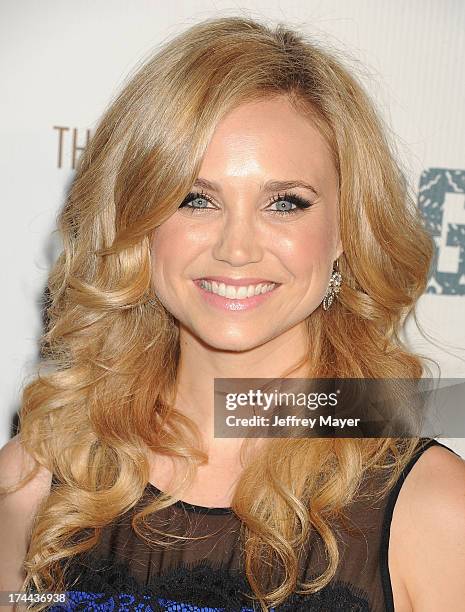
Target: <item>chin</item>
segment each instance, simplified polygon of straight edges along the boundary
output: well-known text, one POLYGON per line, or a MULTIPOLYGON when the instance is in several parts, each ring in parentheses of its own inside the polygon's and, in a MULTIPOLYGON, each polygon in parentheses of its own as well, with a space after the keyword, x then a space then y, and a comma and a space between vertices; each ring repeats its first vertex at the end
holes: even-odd
POLYGON ((252 333, 246 335, 242 333, 240 334, 217 333, 213 335, 211 332, 206 334, 199 334, 198 337, 204 344, 214 349, 224 351, 241 352, 253 349, 267 342, 271 338, 265 337, 260 337, 252 333))

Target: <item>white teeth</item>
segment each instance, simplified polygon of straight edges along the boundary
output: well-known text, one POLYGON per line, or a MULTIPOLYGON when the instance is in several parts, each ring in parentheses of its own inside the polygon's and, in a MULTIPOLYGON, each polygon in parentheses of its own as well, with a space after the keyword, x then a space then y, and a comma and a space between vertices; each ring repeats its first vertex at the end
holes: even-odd
POLYGON ((203 279, 199 281, 201 287, 208 291, 230 299, 245 299, 268 292, 274 289, 276 285, 275 283, 261 283, 256 285, 240 286, 227 285, 224 283, 219 283, 215 281, 210 281, 203 279))

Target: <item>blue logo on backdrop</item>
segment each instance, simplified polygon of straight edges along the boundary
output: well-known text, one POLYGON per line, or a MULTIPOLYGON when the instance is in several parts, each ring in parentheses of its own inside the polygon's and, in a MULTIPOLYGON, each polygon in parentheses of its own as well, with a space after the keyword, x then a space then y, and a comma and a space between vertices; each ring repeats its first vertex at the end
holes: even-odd
POLYGON ((434 238, 435 246, 435 252, 432 264, 426 293, 449 295, 465 295, 465 170, 458 170, 435 168, 430 168, 422 172, 420 179, 418 199, 418 205, 423 215, 428 229, 434 238))

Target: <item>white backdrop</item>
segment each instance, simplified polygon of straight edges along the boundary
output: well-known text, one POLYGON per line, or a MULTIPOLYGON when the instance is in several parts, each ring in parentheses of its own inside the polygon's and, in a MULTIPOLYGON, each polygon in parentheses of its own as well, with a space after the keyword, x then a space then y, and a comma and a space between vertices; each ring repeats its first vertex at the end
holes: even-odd
MULTIPOLYGON (((413 348, 440 362, 442 377, 465 377, 465 146, 465 81, 462 69, 465 58, 465 3, 461 0, 325 0, 258 0, 246 2, 186 0, 168 3, 155 0, 40 0, 3 0, 0 7, 1 137, 0 147, 2 182, 1 260, 3 265, 1 378, 0 447, 12 436, 12 419, 19 407, 21 385, 38 357, 37 341, 42 325, 39 303, 46 284, 47 274, 60 246, 54 231, 56 211, 63 203, 66 187, 72 179, 74 163, 104 108, 120 87, 130 70, 164 40, 199 20, 212 16, 241 14, 272 22, 282 21, 308 31, 320 41, 341 50, 356 60, 353 65, 393 130, 418 201, 432 222, 438 254, 428 291, 420 300, 418 311, 421 323, 446 350, 427 343, 409 327, 407 337, 413 348)), ((465 457, 465 438, 441 439, 465 457)))

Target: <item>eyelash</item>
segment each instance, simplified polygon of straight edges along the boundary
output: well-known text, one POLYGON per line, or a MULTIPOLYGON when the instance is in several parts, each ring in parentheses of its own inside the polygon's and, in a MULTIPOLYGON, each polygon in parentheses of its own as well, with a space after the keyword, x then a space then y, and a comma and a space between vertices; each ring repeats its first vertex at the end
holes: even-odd
MULTIPOLYGON (((295 194, 287 193, 279 194, 273 197, 269 204, 270 205, 279 201, 285 200, 295 205, 297 207, 286 211, 272 210, 271 212, 282 216, 286 216, 290 214, 294 214, 300 210, 306 209, 312 206, 313 203, 295 194)), ((196 211, 209 210, 213 210, 210 208, 189 206, 188 203, 195 199, 200 198, 204 199, 211 204, 215 204, 205 192, 190 192, 183 201, 179 207, 189 209, 193 215, 196 211)))

